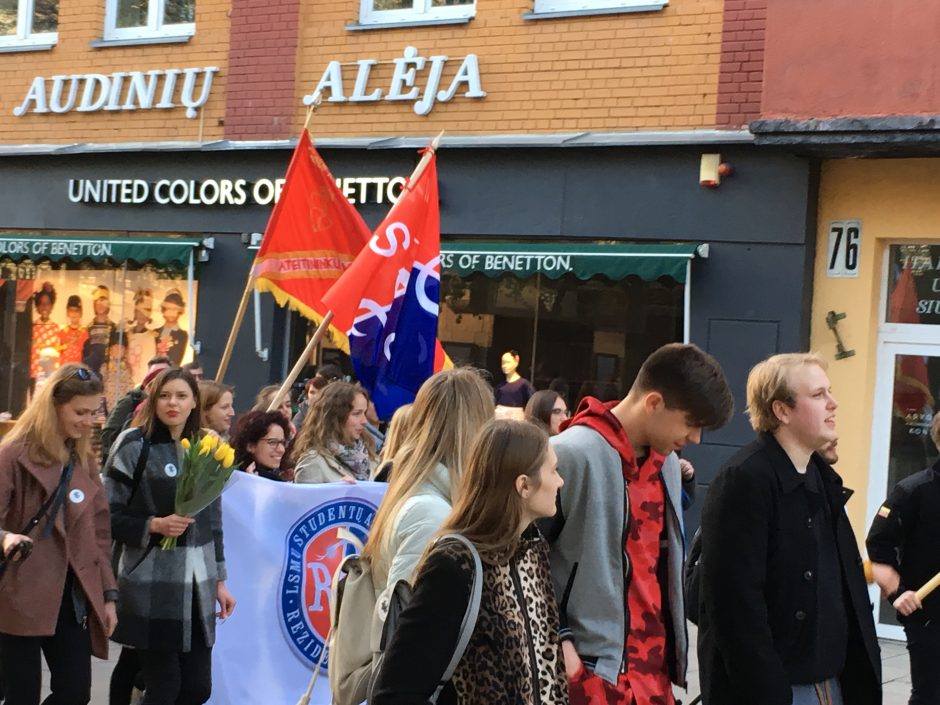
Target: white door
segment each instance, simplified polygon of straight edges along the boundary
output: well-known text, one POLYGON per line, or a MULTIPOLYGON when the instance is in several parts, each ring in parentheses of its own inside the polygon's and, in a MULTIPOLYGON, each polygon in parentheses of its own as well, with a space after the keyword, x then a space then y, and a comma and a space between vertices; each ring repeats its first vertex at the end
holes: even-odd
MULTIPOLYGON (((940 342, 891 342, 881 341, 878 353, 872 434, 872 451, 866 531, 885 498, 898 481, 933 464, 939 454, 929 435, 934 410, 937 406, 940 387, 940 342)), ((899 626, 894 609, 881 598, 877 587, 873 586, 871 592, 875 608, 875 618, 879 637, 904 640, 903 629, 899 626)))

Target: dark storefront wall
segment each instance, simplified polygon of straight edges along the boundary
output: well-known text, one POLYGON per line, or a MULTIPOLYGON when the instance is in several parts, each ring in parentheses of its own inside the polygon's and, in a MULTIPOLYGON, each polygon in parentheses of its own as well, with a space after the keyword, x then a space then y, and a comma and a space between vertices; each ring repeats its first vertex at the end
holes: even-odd
MULTIPOLYGON (((442 235, 450 240, 540 238, 710 243, 710 258, 693 261, 691 284, 691 340, 717 355, 731 378, 737 404, 735 419, 725 430, 706 434, 702 446, 687 451, 706 483, 726 456, 752 437, 744 415, 744 381, 749 368, 768 353, 806 349, 815 229, 815 170, 809 161, 747 146, 666 148, 444 149, 439 156, 442 235), (720 151, 737 173, 715 190, 698 185, 699 156, 705 151, 720 151)), ((197 328, 204 362, 212 372, 224 344, 253 253, 247 250, 239 234, 263 231, 270 207, 101 206, 70 203, 68 196, 69 178, 139 178, 151 182, 161 179, 277 178, 282 175, 291 154, 283 150, 208 152, 171 152, 21 157, 0 159, 0 228, 191 233, 217 236, 210 263, 200 266, 200 317, 197 328)), ((228 379, 248 390, 283 374, 285 319, 264 296, 263 322, 273 357, 265 364, 255 354, 251 313, 240 335, 228 379)), ((335 176, 404 176, 411 172, 418 156, 415 150, 328 150, 321 152, 335 176)), ((387 211, 387 205, 367 204, 360 208, 369 226, 375 226, 387 211)))

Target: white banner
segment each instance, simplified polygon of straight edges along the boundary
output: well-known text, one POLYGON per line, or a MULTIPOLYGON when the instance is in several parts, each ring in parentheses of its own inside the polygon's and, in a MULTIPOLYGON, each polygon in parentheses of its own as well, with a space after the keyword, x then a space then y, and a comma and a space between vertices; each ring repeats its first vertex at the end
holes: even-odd
MULTIPOLYGON (((233 484, 223 493, 223 516, 228 586, 238 602, 232 617, 217 626, 217 639, 213 652, 213 687, 210 705, 296 705, 306 690, 322 651, 329 627, 329 599, 332 576, 344 556, 358 552, 350 542, 337 537, 337 531, 344 527, 364 542, 387 486, 381 483, 301 485, 275 482, 237 472, 233 484)), ((325 668, 321 673, 310 701, 311 705, 330 705, 332 700, 325 668)))

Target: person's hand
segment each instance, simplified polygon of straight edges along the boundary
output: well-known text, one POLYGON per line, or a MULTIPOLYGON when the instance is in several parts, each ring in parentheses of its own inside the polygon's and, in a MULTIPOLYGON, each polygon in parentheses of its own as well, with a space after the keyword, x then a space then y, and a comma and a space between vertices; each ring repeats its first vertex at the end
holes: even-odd
POLYGON ((224 620, 232 614, 236 605, 236 600, 222 580, 217 583, 216 598, 221 610, 217 613, 217 617, 224 620))
MULTIPOLYGON (((4 557, 8 557, 13 549, 19 544, 24 542, 31 543, 31 539, 24 535, 8 532, 3 535, 2 544, 2 554, 4 557)), ((14 560, 22 560, 22 554, 18 553, 14 558, 14 560)))
POLYGON ((105 617, 104 626, 107 637, 111 637, 117 625, 116 603, 112 602, 105 602, 105 617))
POLYGON ((922 602, 918 599, 915 591, 911 590, 905 592, 894 601, 893 606, 903 616, 909 616, 914 612, 922 608, 922 602))
POLYGON ((256 465, 254 461, 251 461, 248 465, 244 470, 247 474, 253 475, 257 475, 256 465))
POLYGON ((572 641, 568 640, 563 640, 562 645, 563 655, 564 659, 566 676, 569 681, 573 681, 582 669, 582 662, 572 641))
POLYGON ((881 591, 882 597, 886 599, 891 595, 897 592, 900 587, 900 576, 897 570, 891 565, 882 563, 872 562, 871 569, 874 582, 880 587, 881 591))
POLYGON ((353 476, 347 475, 342 476, 342 481, 349 484, 357 484, 356 480, 353 476))
POLYGON ((152 534, 157 534, 173 538, 178 537, 183 534, 190 525, 194 522, 193 518, 173 514, 165 517, 155 517, 151 519, 150 530, 152 534))
POLYGON ((695 475, 695 470, 691 462, 685 459, 679 459, 679 464, 681 473, 682 481, 687 482, 693 479, 695 475))

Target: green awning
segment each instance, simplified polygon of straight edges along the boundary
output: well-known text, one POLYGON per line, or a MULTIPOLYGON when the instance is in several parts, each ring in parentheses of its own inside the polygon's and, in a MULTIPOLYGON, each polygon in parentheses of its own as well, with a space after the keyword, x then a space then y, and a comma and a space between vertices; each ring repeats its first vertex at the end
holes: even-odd
POLYGON ((620 280, 634 275, 649 282, 667 276, 680 283, 685 283, 688 263, 698 252, 699 244, 651 244, 598 242, 586 243, 551 243, 502 242, 496 243, 462 242, 445 242, 441 244, 442 256, 442 270, 463 277, 479 272, 492 279, 507 273, 525 279, 540 273, 552 280, 571 273, 582 281, 601 274, 612 280, 620 280))
POLYGON ((0 259, 8 259, 17 262, 25 260, 60 262, 64 261, 75 262, 88 261, 115 264, 127 262, 140 264, 155 263, 162 265, 183 267, 188 266, 193 248, 200 246, 202 240, 188 238, 92 237, 48 235, 36 233, 14 234, 0 234, 0 259))

